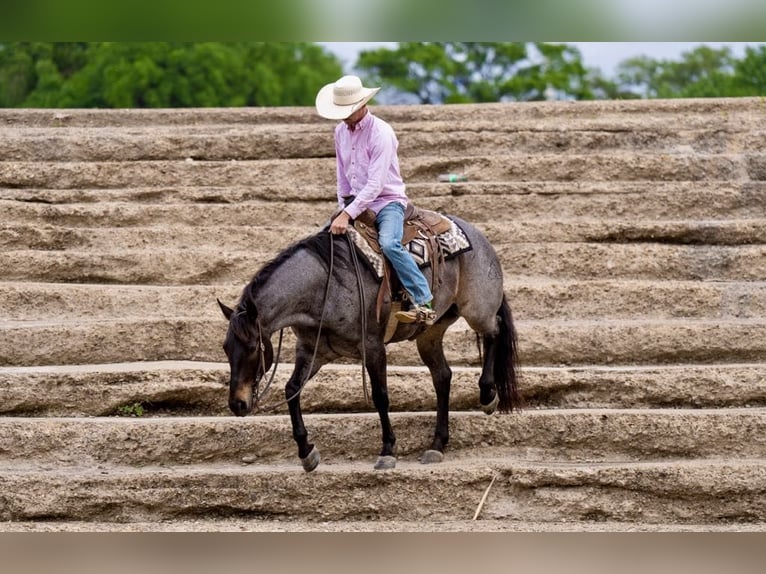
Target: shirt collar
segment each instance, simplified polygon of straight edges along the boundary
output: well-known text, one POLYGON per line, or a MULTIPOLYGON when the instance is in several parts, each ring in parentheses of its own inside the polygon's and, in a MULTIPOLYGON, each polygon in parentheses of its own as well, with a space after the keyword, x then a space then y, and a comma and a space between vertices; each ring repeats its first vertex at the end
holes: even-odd
POLYGON ((364 130, 373 122, 372 116, 372 112, 368 109, 367 113, 364 116, 355 126, 354 131, 347 127, 348 131, 352 133, 356 132, 358 130, 364 130))

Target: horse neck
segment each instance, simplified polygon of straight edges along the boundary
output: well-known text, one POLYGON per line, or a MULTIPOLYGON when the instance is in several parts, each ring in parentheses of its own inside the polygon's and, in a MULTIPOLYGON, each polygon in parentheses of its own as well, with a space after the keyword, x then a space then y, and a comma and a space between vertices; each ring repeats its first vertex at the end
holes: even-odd
POLYGON ((283 328, 298 325, 309 324, 318 319, 321 311, 321 299, 324 295, 327 272, 315 258, 307 253, 299 251, 280 265, 263 284, 258 286, 254 295, 254 302, 258 311, 258 321, 265 332, 272 333, 283 328))

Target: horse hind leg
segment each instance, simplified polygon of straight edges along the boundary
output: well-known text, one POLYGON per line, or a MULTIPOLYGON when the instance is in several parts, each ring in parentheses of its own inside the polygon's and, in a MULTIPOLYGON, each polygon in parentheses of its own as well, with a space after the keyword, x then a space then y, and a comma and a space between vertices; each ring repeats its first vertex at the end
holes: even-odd
POLYGON ((516 332, 510 308, 504 296, 495 316, 496 328, 492 331, 483 334, 484 358, 481 375, 479 380, 481 409, 489 415, 498 410, 502 413, 508 413, 512 411, 521 409, 523 401, 518 389, 518 346, 516 332))
POLYGON ((498 409, 502 412, 510 412, 514 409, 520 409, 522 401, 517 388, 518 364, 516 332, 510 308, 504 295, 498 309, 491 314, 485 313, 474 315, 464 312, 464 316, 473 330, 479 333, 484 354, 479 382, 481 410, 490 415, 498 409))
POLYGON ((482 369, 478 383, 480 392, 480 407, 482 411, 489 415, 495 412, 499 403, 499 398, 496 389, 494 377, 494 373, 495 351, 496 347, 494 335, 486 335, 480 336, 483 349, 483 356, 482 369))
POLYGON ((457 318, 450 315, 444 317, 417 339, 417 346, 420 357, 428 368, 431 374, 437 400, 437 414, 434 435, 431 445, 423 454, 421 462, 425 464, 440 462, 444 459, 444 451, 449 439, 449 401, 452 373, 444 354, 443 343, 443 335, 449 325, 457 318))
POLYGON ((461 309, 463 316, 471 328, 477 335, 477 342, 482 359, 482 368, 478 383, 480 392, 480 409, 488 414, 492 414, 497 408, 499 401, 495 383, 495 371, 494 367, 496 359, 497 341, 497 336, 499 332, 498 318, 496 312, 486 305, 481 298, 477 298, 461 309))

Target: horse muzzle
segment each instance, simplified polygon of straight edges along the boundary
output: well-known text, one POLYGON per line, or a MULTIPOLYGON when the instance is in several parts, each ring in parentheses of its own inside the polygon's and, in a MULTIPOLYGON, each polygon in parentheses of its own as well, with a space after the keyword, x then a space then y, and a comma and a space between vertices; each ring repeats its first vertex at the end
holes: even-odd
POLYGON ((252 410, 252 406, 247 404, 246 402, 238 399, 230 400, 229 403, 230 410, 237 416, 245 416, 252 410))
POLYGON ((229 407, 235 416, 244 416, 250 413, 253 408, 253 404, 254 394, 252 385, 239 385, 236 391, 230 392, 229 403, 229 407))

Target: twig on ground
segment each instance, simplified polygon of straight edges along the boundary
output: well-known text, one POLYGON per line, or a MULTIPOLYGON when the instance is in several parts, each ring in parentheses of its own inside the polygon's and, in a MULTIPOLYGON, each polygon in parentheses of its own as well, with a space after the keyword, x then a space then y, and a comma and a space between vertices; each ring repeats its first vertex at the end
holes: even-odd
POLYGON ((496 479, 499 474, 495 472, 489 485, 486 489, 481 499, 473 517, 473 521, 477 520, 480 513, 486 500, 490 490, 496 479))

